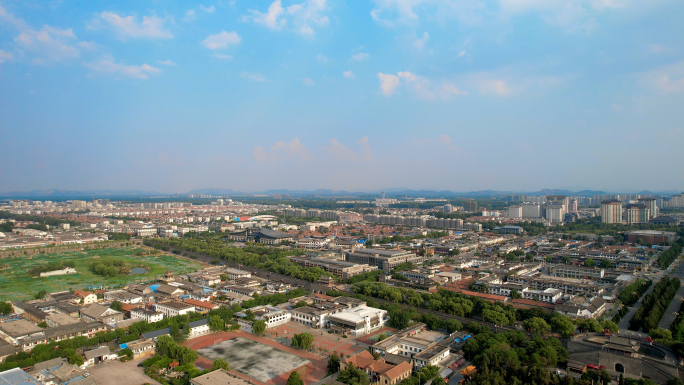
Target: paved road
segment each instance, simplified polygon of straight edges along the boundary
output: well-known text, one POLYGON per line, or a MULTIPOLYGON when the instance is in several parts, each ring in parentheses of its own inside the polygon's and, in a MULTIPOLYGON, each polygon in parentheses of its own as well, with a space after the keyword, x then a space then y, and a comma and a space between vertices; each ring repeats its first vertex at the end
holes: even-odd
MULTIPOLYGON (((681 304, 684 299, 684 262, 682 262, 668 274, 669 276, 679 278, 682 283, 678 291, 673 299, 670 303, 665 313, 657 326, 668 330, 676 318, 676 314, 675 313, 679 311, 681 304)), ((678 259, 675 263, 680 261, 678 259)))
POLYGON ((629 311, 620 321, 618 325, 620 330, 632 333, 628 329, 629 325, 629 321, 636 312, 642 305, 642 301, 646 295, 650 294, 653 290, 657 281, 655 278, 654 281, 644 294, 640 298, 632 307, 629 307, 629 311))

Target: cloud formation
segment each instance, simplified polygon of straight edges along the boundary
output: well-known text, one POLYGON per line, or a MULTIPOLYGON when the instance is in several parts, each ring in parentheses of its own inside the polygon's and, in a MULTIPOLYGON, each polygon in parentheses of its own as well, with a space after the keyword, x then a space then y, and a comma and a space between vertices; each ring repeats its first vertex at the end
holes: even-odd
POLYGON ((92 29, 109 29, 122 38, 172 39, 174 35, 165 27, 166 19, 162 19, 155 15, 149 16, 143 16, 140 22, 136 16, 122 16, 113 12, 103 11, 88 25, 92 29))
POLYGON ((308 161, 311 156, 309 150, 305 148, 298 138, 295 138, 289 142, 279 141, 275 143, 267 150, 260 146, 256 146, 253 150, 254 159, 258 162, 276 162, 288 160, 308 161))
POLYGON ((378 73, 378 77, 380 84, 380 93, 388 97, 396 93, 399 87, 403 85, 408 88, 419 98, 428 100, 437 99, 447 99, 454 95, 467 95, 468 93, 458 88, 451 82, 444 80, 436 84, 426 78, 407 71, 399 71, 396 75, 390 74, 378 73))
POLYGON ((370 58, 370 54, 361 52, 360 52, 351 56, 351 60, 354 61, 360 62, 368 60, 370 58))
POLYGON ((643 82, 649 87, 661 93, 684 93, 684 61, 657 68, 642 75, 643 82))
POLYGON ((311 37, 315 35, 314 27, 326 27, 329 23, 329 18, 324 14, 327 10, 327 0, 308 0, 302 3, 293 4, 284 9, 281 0, 275 0, 268 8, 265 12, 251 9, 248 10, 249 14, 242 17, 242 21, 251 21, 271 29, 278 30, 283 29, 288 23, 292 25, 291 30, 305 36, 311 37))
POLYGON ((217 34, 209 35, 202 43, 205 47, 211 50, 222 50, 227 49, 231 45, 236 45, 240 43, 241 39, 239 35, 235 32, 229 32, 223 31, 217 34))
POLYGON ((250 81, 257 82, 265 82, 266 78, 263 74, 259 73, 243 71, 241 74, 241 78, 246 79, 250 81))
POLYGON ((86 67, 98 73, 115 76, 121 76, 138 79, 147 79, 151 75, 157 75, 162 73, 161 69, 146 64, 138 65, 126 65, 119 63, 117 63, 110 59, 104 59, 102 60, 93 62, 85 63, 86 67))
POLYGON ((366 162, 374 160, 372 152, 369 145, 369 138, 366 136, 356 141, 357 150, 350 149, 341 143, 335 138, 330 139, 330 145, 327 149, 327 153, 337 161, 342 162, 366 162))
POLYGON ((345 71, 343 72, 343 76, 348 79, 353 80, 357 77, 355 75, 350 69, 349 71, 345 71))

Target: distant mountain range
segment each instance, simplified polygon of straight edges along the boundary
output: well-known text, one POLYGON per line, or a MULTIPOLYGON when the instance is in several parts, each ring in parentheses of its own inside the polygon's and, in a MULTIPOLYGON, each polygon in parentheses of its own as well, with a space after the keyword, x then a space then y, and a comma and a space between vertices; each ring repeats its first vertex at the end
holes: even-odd
MULTIPOLYGON (((487 190, 464 192, 458 192, 446 190, 418 190, 403 188, 390 188, 382 190, 358 191, 334 190, 329 189, 303 190, 274 189, 263 191, 239 191, 231 189, 217 188, 193 189, 186 194, 204 194, 216 196, 247 195, 263 195, 286 194, 293 196, 301 196, 340 197, 347 196, 352 197, 377 196, 383 190, 388 197, 424 197, 428 198, 461 196, 466 197, 498 197, 511 194, 536 196, 551 195, 585 196, 604 195, 611 194, 610 192, 589 190, 575 191, 564 189, 545 189, 533 192, 487 190)), ((57 199, 63 200, 68 199, 138 197, 150 197, 171 196, 175 194, 152 191, 134 190, 65 190, 54 189, 50 190, 14 191, 0 193, 0 198, 38 199, 42 200, 57 199)), ((621 194, 660 195, 678 195, 680 191, 670 190, 655 192, 651 191, 629 192, 612 192, 621 194)), ((184 192, 178 196, 185 196, 184 192)))
POLYGON ((84 198, 105 198, 113 196, 143 196, 147 197, 152 196, 166 195, 158 192, 135 190, 65 190, 53 189, 51 190, 14 191, 0 193, 0 197, 10 197, 23 198, 40 197, 46 199, 50 197, 60 198, 71 197, 75 198, 79 197, 84 198))

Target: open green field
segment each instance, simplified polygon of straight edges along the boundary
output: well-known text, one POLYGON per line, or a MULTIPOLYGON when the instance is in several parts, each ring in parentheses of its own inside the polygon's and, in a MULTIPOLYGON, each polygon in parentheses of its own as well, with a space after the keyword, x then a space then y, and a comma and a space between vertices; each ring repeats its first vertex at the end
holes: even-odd
POLYGON ((0 270, 0 300, 24 300, 31 299, 37 293, 42 290, 49 292, 71 289, 90 289, 105 286, 109 287, 156 279, 170 269, 176 274, 182 274, 199 270, 203 265, 169 255, 134 256, 137 253, 147 251, 141 248, 129 247, 123 248, 98 249, 49 254, 6 258, 0 259, 0 263, 5 267, 0 270), (129 275, 120 275, 115 277, 107 278, 92 273, 89 269, 90 264, 104 257, 123 260, 127 264, 143 264, 151 268, 145 274, 129 275), (63 262, 72 260, 75 264, 76 274, 47 277, 30 277, 28 272, 31 268, 51 262, 63 262))

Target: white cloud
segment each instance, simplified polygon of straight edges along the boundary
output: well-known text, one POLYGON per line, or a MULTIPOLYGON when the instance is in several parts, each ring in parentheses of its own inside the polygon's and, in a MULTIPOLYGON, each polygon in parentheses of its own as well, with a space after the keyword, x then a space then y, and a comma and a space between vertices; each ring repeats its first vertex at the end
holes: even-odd
POLYGON ((349 71, 345 71, 343 72, 343 76, 348 79, 353 80, 357 77, 355 75, 350 69, 349 71))
POLYGON ((192 21, 196 19, 196 14, 194 10, 192 9, 191 9, 187 11, 182 19, 182 21, 187 22, 192 21))
POLYGON ((294 138, 291 142, 278 141, 272 145, 268 151, 261 146, 256 146, 253 150, 253 156, 257 162, 278 162, 288 160, 292 160, 307 161, 311 158, 309 150, 305 148, 298 138, 294 138))
POLYGON ((511 88, 504 80, 496 78, 483 78, 478 81, 479 85, 479 89, 482 94, 494 94, 500 96, 505 96, 511 94, 511 88))
POLYGON ((108 75, 117 75, 139 79, 147 79, 151 75, 156 75, 161 74, 162 70, 147 64, 138 65, 126 65, 117 63, 110 59, 101 59, 103 60, 93 62, 85 63, 85 66, 96 72, 108 75))
POLYGON ((327 0, 307 0, 302 3, 293 4, 284 9, 281 0, 275 0, 268 8, 266 12, 261 12, 257 10, 249 9, 249 14, 242 17, 242 21, 251 21, 265 26, 271 29, 279 30, 286 26, 289 21, 292 26, 291 30, 296 32, 302 35, 311 37, 315 35, 314 27, 326 27, 329 23, 329 18, 324 14, 327 10, 327 0))
POLYGON ((0 50, 0 64, 8 61, 12 60, 14 56, 11 52, 3 51, 5 50, 0 50))
POLYGON ((469 56, 468 52, 466 51, 462 51, 460 52, 459 52, 458 56, 460 57, 469 56))
MULTIPOLYGON (((82 52, 94 51, 98 49, 97 43, 79 41, 71 29, 60 29, 49 25, 45 25, 39 30, 33 28, 22 19, 15 16, 0 5, 0 23, 12 26, 17 30, 18 34, 14 38, 18 54, 23 55, 31 56, 33 64, 49 64, 59 62, 65 62, 80 58, 82 52)), ((15 55, 7 52, 4 56, 11 55, 15 55)))
POLYGON ((313 80, 309 78, 303 78, 303 82, 305 85, 312 86, 315 84, 313 80))
POLYGON ((272 29, 280 29, 286 24, 287 20, 281 17, 284 12, 284 9, 281 4, 281 0, 275 0, 268 8, 267 12, 263 13, 259 11, 251 9, 247 11, 252 15, 246 15, 241 18, 246 21, 250 20, 258 24, 260 24, 272 29))
POLYGON ((354 150, 347 147, 341 143, 335 138, 332 138, 326 152, 334 158, 335 160, 343 162, 365 162, 374 160, 369 144, 369 138, 366 136, 356 141, 359 150, 354 150))
POLYGON ((316 58, 317 62, 320 63, 328 63, 329 61, 329 60, 325 55, 319 54, 318 54, 316 58))
POLYGON ((400 80, 397 76, 390 74, 378 73, 377 76, 380 82, 380 91, 383 95, 387 96, 391 96, 395 91, 401 84, 400 80))
POLYGON ((140 22, 136 16, 121 16, 116 13, 104 11, 99 14, 88 26, 92 29, 98 29, 107 28, 111 30, 122 38, 153 38, 168 39, 173 38, 173 34, 169 30, 165 28, 166 19, 162 19, 155 15, 149 16, 143 16, 140 22))
POLYGON ((459 83, 463 83, 485 95, 508 96, 525 92, 541 93, 547 89, 565 84, 574 76, 572 75, 557 76, 547 75, 531 75, 529 73, 538 72, 538 69, 532 68, 505 68, 495 71, 476 72, 463 75, 458 78, 459 83))
POLYGON ((421 38, 416 39, 414 43, 414 47, 417 49, 422 50, 425 46, 427 43, 429 39, 429 35, 427 31, 426 31, 421 38))
POLYGON ((170 60, 166 60, 162 61, 157 61, 158 64, 169 66, 177 66, 177 63, 174 62, 170 60))
POLYGON ((367 60, 370 58, 370 55, 367 53, 360 52, 351 56, 351 60, 359 62, 367 60))
POLYGON ((401 72, 396 75, 379 73, 378 78, 380 82, 380 90, 383 95, 390 96, 394 94, 400 86, 404 85, 411 90, 418 98, 430 100, 435 99, 447 99, 454 95, 465 95, 468 93, 461 90, 452 83, 445 80, 436 85, 431 81, 426 78, 407 71, 401 72))
POLYGON ((236 45, 240 43, 241 39, 236 32, 229 32, 223 31, 215 35, 210 35, 201 43, 207 48, 213 50, 218 50, 227 49, 231 45, 236 45))
POLYGON ((663 93, 684 93, 684 61, 658 68, 648 72, 642 75, 643 82, 649 87, 663 93))
POLYGON ((80 57, 80 50, 74 46, 76 37, 71 29, 63 30, 46 25, 40 30, 36 30, 28 28, 13 39, 20 49, 26 51, 33 53, 36 57, 32 60, 36 64, 45 64, 53 62, 61 62, 76 59, 80 57))
POLYGON ((241 77, 248 80, 255 82, 265 82, 266 80, 265 76, 263 74, 257 73, 253 73, 244 71, 241 73, 241 77))
POLYGON ((231 55, 223 54, 216 52, 214 52, 214 56, 219 59, 226 60, 232 60, 233 58, 233 56, 231 55))
POLYGON ((206 7, 202 5, 200 5, 200 8, 204 11, 211 14, 215 13, 216 9, 214 5, 212 5, 208 7, 206 7))
POLYGON ((398 24, 416 24, 420 18, 419 13, 429 13, 432 19, 455 19, 464 24, 472 25, 481 23, 482 17, 492 12, 487 9, 484 1, 480 0, 374 0, 375 6, 371 12, 371 18, 384 26, 392 27, 398 24))

